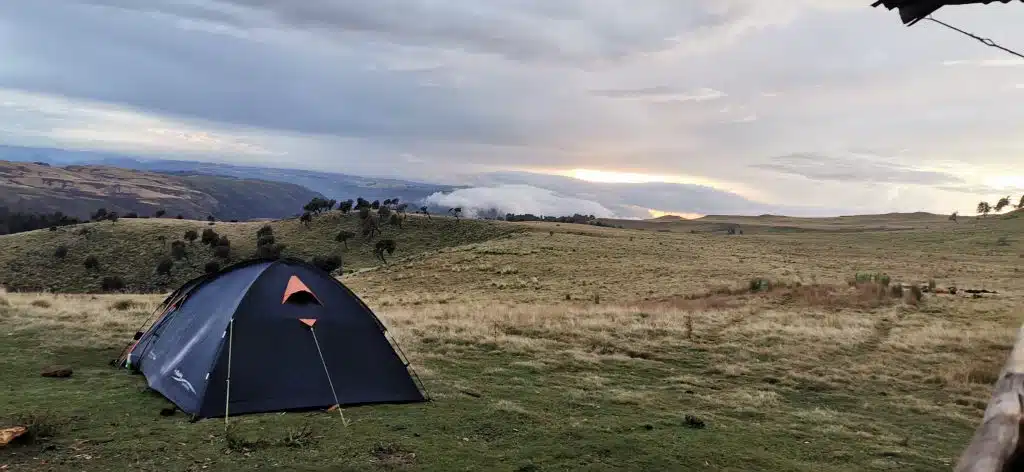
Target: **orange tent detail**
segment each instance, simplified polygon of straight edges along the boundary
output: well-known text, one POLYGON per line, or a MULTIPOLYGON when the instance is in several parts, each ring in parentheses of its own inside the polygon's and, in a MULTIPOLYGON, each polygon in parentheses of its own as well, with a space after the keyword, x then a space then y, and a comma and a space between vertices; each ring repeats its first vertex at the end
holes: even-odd
POLYGON ((316 319, 299 319, 302 323, 312 328, 316 321, 316 319))
POLYGON ((301 280, 298 276, 294 275, 290 277, 290 278, 285 289, 282 300, 282 304, 286 303, 290 296, 296 293, 305 292, 316 298, 318 303, 320 302, 318 298, 301 280))

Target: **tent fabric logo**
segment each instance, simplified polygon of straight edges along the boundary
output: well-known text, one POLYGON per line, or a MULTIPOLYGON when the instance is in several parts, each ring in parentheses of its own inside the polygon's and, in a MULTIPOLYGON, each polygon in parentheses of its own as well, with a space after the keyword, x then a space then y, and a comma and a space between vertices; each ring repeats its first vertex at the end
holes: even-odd
POLYGON ((188 391, 194 395, 197 393, 190 382, 184 378, 182 372, 176 368, 174 371, 174 376, 171 378, 179 383, 188 391))

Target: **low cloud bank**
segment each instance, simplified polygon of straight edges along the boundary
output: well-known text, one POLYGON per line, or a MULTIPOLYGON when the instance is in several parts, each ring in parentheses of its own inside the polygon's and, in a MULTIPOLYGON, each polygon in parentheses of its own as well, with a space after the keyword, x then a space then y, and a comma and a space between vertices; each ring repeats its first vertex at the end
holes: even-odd
POLYGON ((466 216, 473 217, 495 208, 502 217, 508 213, 520 214, 529 213, 540 216, 564 216, 576 213, 605 218, 619 217, 614 211, 595 201, 564 195, 548 189, 527 185, 499 185, 494 186, 459 189, 449 193, 437 192, 425 198, 427 204, 445 207, 462 207, 466 216))

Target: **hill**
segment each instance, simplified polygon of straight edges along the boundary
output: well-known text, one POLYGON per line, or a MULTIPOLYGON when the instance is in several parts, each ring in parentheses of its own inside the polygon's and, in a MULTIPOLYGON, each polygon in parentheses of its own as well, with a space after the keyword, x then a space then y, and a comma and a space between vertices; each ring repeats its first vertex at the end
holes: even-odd
MULTIPOLYGON (((1024 243, 1009 236, 1022 233, 1022 219, 989 218, 984 221, 891 231, 750 232, 738 237, 704 233, 646 231, 551 223, 493 223, 413 219, 423 244, 458 226, 480 238, 453 237, 441 251, 398 252, 391 264, 343 275, 343 281, 372 307, 405 352, 434 401, 430 404, 347 407, 348 428, 335 412, 254 415, 232 419, 233 437, 226 439, 221 419, 190 423, 186 415, 159 416, 168 403, 158 396, 138 393, 146 384, 139 376, 123 375, 107 366, 160 301, 161 295, 9 293, 0 296, 0 384, 9 385, 1 402, 0 424, 28 424, 44 433, 36 443, 14 447, 4 461, 13 470, 199 469, 237 471, 269 467, 287 470, 792 470, 834 472, 873 470, 948 471, 978 424, 1017 327, 1024 288, 1019 272, 1024 243), (937 287, 986 288, 997 294, 896 291, 894 285, 932 283, 937 287), (53 364, 75 368, 68 379, 40 378, 40 370, 53 364), (877 272, 890 275, 890 285, 856 280, 877 272)), ((74 251, 100 250, 98 241, 78 241, 70 234, 42 231, 0 238, 0 256, 12 251, 52 268, 32 269, 37 280, 79 270, 80 261, 59 264, 44 256, 58 239, 83 245, 74 251)), ((106 241, 131 254, 157 251, 156 230, 176 233, 202 223, 151 220, 93 224, 98 235, 112 240, 134 235, 146 244, 106 241)), ((293 220, 274 223, 277 232, 297 247, 316 244, 336 228, 331 215, 307 230, 293 220)), ((248 240, 258 224, 215 224, 216 229, 248 240)), ((353 245, 349 259, 358 259, 366 248, 353 245)))
POLYGON ((407 202, 416 202, 436 192, 448 192, 459 187, 432 184, 395 179, 355 176, 346 174, 298 169, 272 168, 180 160, 144 159, 117 153, 0 145, 0 161, 5 159, 22 162, 44 162, 53 165, 97 165, 176 175, 193 175, 198 174, 289 183, 310 189, 330 198, 341 200, 360 196, 370 201, 397 198, 407 202))
MULTIPOLYGON (((0 236, 0 284, 11 290, 47 290, 57 292, 87 292, 100 290, 100 282, 104 276, 118 276, 124 279, 129 290, 140 292, 168 290, 202 273, 207 262, 216 260, 223 264, 253 256, 256 250, 257 230, 268 223, 273 229, 276 243, 286 245, 282 255, 300 257, 308 260, 315 256, 340 255, 346 271, 379 265, 373 254, 373 245, 380 237, 368 242, 361 236, 355 236, 345 245, 334 238, 343 229, 359 234, 358 216, 335 211, 317 217, 307 226, 295 218, 269 222, 216 223, 210 226, 204 221, 165 219, 122 219, 114 223, 107 221, 60 227, 56 231, 40 230, 0 236), (186 245, 186 258, 175 262, 170 276, 157 275, 155 269, 161 258, 169 257, 172 241, 183 239, 186 230, 194 230, 201 234, 207 227, 230 240, 231 260, 217 260, 211 248, 198 241, 186 245), (99 263, 99 270, 88 270, 82 264, 87 256, 95 256, 99 263), (68 249, 64 259, 55 258, 55 251, 62 246, 68 249)), ((427 251, 482 241, 515 232, 517 227, 492 222, 409 216, 400 229, 390 226, 383 226, 384 238, 394 239, 398 247, 394 257, 404 257, 427 251)))
POLYGON ((670 215, 644 220, 601 219, 602 222, 613 226, 667 232, 723 232, 731 228, 737 228, 745 233, 822 232, 845 232, 886 231, 924 229, 936 229, 947 226, 953 227, 975 220, 971 217, 959 217, 959 222, 949 221, 948 216, 922 212, 913 213, 895 213, 872 215, 859 215, 832 217, 795 217, 775 215, 746 216, 726 215, 708 215, 700 218, 686 219, 670 215))
POLYGON ((14 211, 33 213, 51 213, 57 211, 80 218, 88 219, 89 214, 102 207, 122 215, 132 212, 148 216, 163 208, 169 216, 181 214, 185 217, 199 219, 212 215, 219 219, 230 219, 278 218, 295 215, 309 199, 323 195, 298 185, 262 180, 191 174, 171 175, 112 167, 71 165, 62 168, 44 164, 0 161, 0 204, 14 211))

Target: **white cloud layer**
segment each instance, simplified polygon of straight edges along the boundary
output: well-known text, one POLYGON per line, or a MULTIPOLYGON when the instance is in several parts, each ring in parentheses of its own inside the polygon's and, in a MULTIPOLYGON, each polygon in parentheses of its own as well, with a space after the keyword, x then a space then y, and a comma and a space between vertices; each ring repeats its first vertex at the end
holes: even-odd
POLYGON ((450 208, 461 207, 467 216, 475 216, 481 212, 495 209, 502 215, 509 213, 519 214, 530 213, 540 216, 560 216, 571 215, 576 213, 604 218, 622 216, 596 202, 563 195, 548 189, 527 185, 502 185, 493 187, 476 187, 456 190, 449 193, 436 193, 426 198, 427 203, 450 208))

